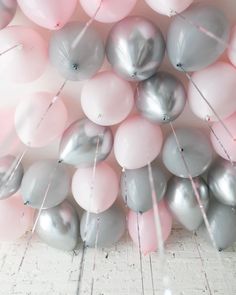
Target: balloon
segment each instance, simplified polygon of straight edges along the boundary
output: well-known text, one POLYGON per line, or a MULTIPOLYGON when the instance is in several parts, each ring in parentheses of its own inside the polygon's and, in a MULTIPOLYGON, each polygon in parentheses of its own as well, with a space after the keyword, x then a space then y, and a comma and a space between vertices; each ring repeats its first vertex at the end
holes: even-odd
POLYGON ((16 131, 21 141, 26 145, 33 147, 42 147, 47 145, 53 140, 60 136, 63 132, 66 125, 67 119, 67 110, 62 100, 61 99, 57 99, 52 108, 48 109, 52 101, 54 96, 52 93, 42 92, 35 92, 37 93, 30 94, 29 97, 21 101, 18 105, 16 109, 15 116, 15 125, 16 131))
POLYGON ((16 0, 0 0, 0 30, 6 27, 11 21, 15 15, 17 7, 17 3, 16 0))
POLYGON ((90 27, 85 29, 85 24, 77 22, 71 22, 62 29, 54 33, 50 40, 49 49, 49 58, 51 63, 66 80, 71 80, 75 81, 88 79, 95 75, 103 64, 105 53, 103 41, 96 31, 90 27))
POLYGON ((164 38, 160 30, 152 22, 145 18, 140 16, 130 16, 121 21, 113 27, 108 37, 106 47, 106 52, 108 60, 114 69, 120 76, 126 80, 135 81, 139 81, 144 80, 152 76, 158 69, 164 57, 165 51, 165 43, 164 38))
POLYGON ((125 231, 126 225, 126 220, 124 212, 114 204, 112 207, 105 211, 101 213, 97 214, 85 212, 82 216, 80 227, 80 232, 82 240, 85 242, 86 246, 91 247, 96 247, 96 237, 97 239, 97 246, 102 248, 103 247, 109 247, 113 245, 120 240, 123 235, 125 231), (89 214, 88 222, 86 227, 87 214, 89 214))
MULTIPOLYGON (((136 212, 143 213, 153 208, 153 206, 151 189, 150 184, 148 166, 142 168, 133 170, 127 170, 122 174, 121 183, 121 190, 122 196, 124 200, 127 204, 128 208, 136 212)), ((151 166, 152 167, 152 171, 155 189, 156 193, 157 201, 161 200, 166 192, 167 182, 166 178, 164 174, 157 164, 153 162, 151 166)))
POLYGON ((193 0, 164 0, 166 1, 160 0, 145 0, 148 5, 154 10, 159 13, 165 15, 170 16, 174 13, 181 13, 193 3, 193 0))
POLYGON ((68 201, 64 201, 64 202, 57 206, 49 209, 43 210, 40 215, 38 221, 36 228, 36 232, 40 239, 47 244, 52 247, 62 250, 69 251, 73 250, 76 246, 78 242, 79 236, 79 219, 77 213, 75 209, 68 201))
POLYGON ((0 52, 3 52, 11 48, 16 47, 1 56, 0 71, 0 80, 9 80, 13 82, 19 83, 23 83, 30 82, 37 79, 42 75, 46 68, 47 64, 47 45, 45 41, 38 32, 30 28, 22 26, 10 26, 0 31, 0 52))
POLYGON ((25 232, 29 230, 32 225, 33 219, 33 215, 34 211, 31 207, 24 206, 21 196, 17 194, 8 199, 0 201, 0 241, 12 241, 16 240, 25 234, 25 232))
POLYGON ((114 151, 116 159, 121 167, 128 169, 136 169, 141 168, 147 165, 153 161, 157 157, 160 152, 162 147, 163 137, 162 132, 160 127, 139 116, 133 116, 122 123, 118 129, 115 136, 114 147, 114 151))
MULTIPOLYGON (((228 160, 228 157, 229 156, 232 161, 236 162, 236 141, 231 138, 227 133, 221 123, 215 122, 212 126, 212 128, 214 132, 217 136, 219 140, 217 140, 213 133, 211 133, 211 141, 213 145, 214 149, 219 155, 227 160, 228 160), (226 149, 228 156, 222 148, 221 144, 224 146, 224 147, 226 149), (222 143, 220 144, 219 141, 222 143)), ((228 118, 224 120, 224 124, 235 138, 236 138, 236 112, 228 118)), ((234 97, 233 95, 230 100, 233 100, 232 97, 234 97)))
POLYGON ((80 0, 80 3, 82 7, 88 15, 92 18, 96 14, 95 19, 100 22, 105 23, 111 23, 116 22, 124 18, 128 15, 129 15, 135 6, 137 0, 123 0, 119 1, 109 0, 104 1, 102 0, 80 0), (98 13, 95 12, 99 9, 98 13))
POLYGON ((6 156, 0 158, 0 200, 6 199, 14 194, 19 190, 24 173, 24 169, 21 163, 20 163, 14 171, 14 175, 7 177, 5 181, 4 178, 10 170, 11 171, 13 163, 14 163, 16 159, 15 157, 10 155, 6 155, 6 156))
POLYGON ((73 14, 76 8, 77 4, 77 0, 33 0, 27 1, 29 0, 17 0, 20 7, 24 14, 32 21, 40 26, 48 29, 53 30, 61 29, 69 20, 73 14))
MULTIPOLYGON (((157 250, 158 246, 155 224, 154 219, 154 214, 153 209, 141 214, 134 212, 130 210, 128 216, 128 227, 129 233, 133 241, 137 245, 139 245, 138 238, 138 233, 137 214, 138 214, 139 223, 139 227, 140 243, 142 254, 146 255, 157 250)), ((163 240, 166 241, 169 236, 171 232, 172 224, 172 218, 170 213, 168 210, 164 201, 162 201, 158 204, 159 212, 159 216, 161 225, 163 240)))
MULTIPOLYGON (((201 71, 197 72, 192 75, 192 78, 207 100, 211 105, 214 109, 217 114, 223 119, 229 117, 236 109, 236 102, 231 98, 235 96, 236 73, 236 69, 229 64, 222 62, 218 62, 213 65, 201 71)), ((192 83, 189 83, 188 96, 190 106, 194 114, 203 120, 218 121, 217 117, 209 107, 200 95, 192 83)))
POLYGON ((236 167, 231 164, 230 162, 226 161, 223 159, 219 158, 214 162, 209 171, 208 176, 208 181, 210 189, 214 196, 222 203, 226 205, 232 206, 236 206, 236 189, 235 185, 236 181, 236 167))
POLYGON ((59 154, 60 160, 68 164, 76 166, 81 166, 86 167, 93 166, 95 158, 95 155, 97 163, 98 163, 106 159, 110 153, 112 149, 113 143, 113 136, 112 132, 110 128, 97 125, 87 119, 83 119, 77 121, 70 125, 63 135, 61 140, 59 154))
POLYGON ((73 177, 72 184, 72 192, 74 197, 76 201, 81 207, 87 211, 95 213, 100 213, 108 209, 115 201, 118 195, 119 191, 119 182, 118 177, 114 170, 110 166, 104 162, 97 165, 94 177, 94 168, 81 168, 76 171, 73 177))
MULTIPOLYGON (((195 231, 200 227, 203 222, 203 217, 196 197, 190 180, 174 176, 169 180, 166 195, 166 199, 168 203, 170 210, 177 221, 184 226, 187 230, 191 231, 195 231)), ((207 185, 203 178, 199 177, 194 179, 194 181, 198 191, 205 211, 207 211, 209 204, 209 190, 207 185)))
POLYGON ((121 122, 128 116, 131 111, 133 107, 134 101, 134 96, 133 91, 131 86, 128 82, 123 80, 112 72, 103 72, 98 74, 86 83, 82 89, 81 98, 82 109, 87 117, 92 121, 98 124, 105 126, 109 126, 117 124, 121 122))
POLYGON ((158 123, 168 123, 175 120, 183 111, 186 103, 186 92, 184 87, 182 83, 174 76, 168 73, 164 72, 159 72, 147 80, 139 84, 137 92, 137 96, 136 105, 139 111, 143 116, 152 121, 158 123))
POLYGON ((232 29, 231 37, 230 41, 230 45, 228 49, 228 56, 232 64, 236 67, 236 24, 232 29))
POLYGON ((226 44, 228 41, 230 28, 229 23, 222 11, 216 7, 206 4, 198 3, 191 6, 179 16, 174 17, 170 25, 167 36, 167 49, 169 58, 172 64, 176 69, 182 71, 180 64, 184 69, 184 70, 189 72, 198 71, 214 63, 226 49, 226 44), (222 40, 222 42, 217 41, 203 33, 199 28, 198 30, 194 24, 200 26, 222 40), (182 20, 183 16, 186 20, 182 20))
POLYGON ((47 209, 56 206, 65 200, 69 191, 70 181, 69 173, 63 165, 64 164, 58 164, 53 160, 45 160, 43 161, 39 161, 30 166, 30 167, 26 172, 23 178, 21 186, 21 193, 23 197, 24 202, 31 207, 39 209, 41 206, 44 199, 46 193, 48 193, 44 204, 43 209, 47 209))
MULTIPOLYGON (((183 157, 184 156, 192 177, 196 177, 204 173, 209 167, 212 161, 213 156, 213 152, 209 141, 206 135, 201 132, 200 130, 192 128, 181 128, 176 130, 176 134, 180 143, 182 150, 183 157)), ((185 178, 189 177, 175 139, 174 134, 169 135, 164 144, 163 151, 163 161, 167 169, 173 174, 180 177, 185 178)))

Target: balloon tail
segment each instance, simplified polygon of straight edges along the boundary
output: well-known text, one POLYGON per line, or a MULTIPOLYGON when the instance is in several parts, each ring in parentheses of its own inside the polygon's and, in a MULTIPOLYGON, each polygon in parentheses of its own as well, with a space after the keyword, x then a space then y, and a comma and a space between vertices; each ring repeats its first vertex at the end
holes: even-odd
POLYGON ((152 291, 153 295, 155 295, 155 290, 154 281, 153 270, 152 261, 151 252, 149 255, 149 261, 150 271, 151 277, 152 291))
POLYGON ((94 257, 93 262, 92 275, 91 290, 90 294, 93 295, 94 290, 95 276, 96 265, 98 250, 98 243, 100 227, 100 219, 98 216, 97 221, 97 227, 95 243, 94 257))
POLYGON ((17 44, 1 52, 0 53, 0 57, 5 54, 17 48, 20 49, 24 48, 23 47, 23 44, 17 44))
POLYGON ((144 286, 143 269, 143 262, 141 250, 141 245, 140 230, 139 217, 139 213, 137 213, 137 225, 138 241, 139 256, 140 270, 141 279, 142 291, 142 295, 146 294, 145 293, 144 290, 144 286))

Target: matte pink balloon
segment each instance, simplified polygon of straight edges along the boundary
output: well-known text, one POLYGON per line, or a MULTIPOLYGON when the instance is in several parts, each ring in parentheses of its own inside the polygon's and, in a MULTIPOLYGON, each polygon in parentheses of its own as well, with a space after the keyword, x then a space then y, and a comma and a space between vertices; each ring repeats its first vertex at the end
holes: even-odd
MULTIPOLYGON (((154 211, 152 209, 142 214, 139 214, 138 218, 139 220, 139 229, 141 249, 142 253, 146 255, 157 250, 158 246, 156 231, 154 216, 154 211)), ((159 212, 159 217, 161 222, 162 236, 164 241, 166 241, 171 233, 172 223, 172 218, 170 213, 168 210, 166 205, 164 201, 162 201, 158 204, 159 212)), ((137 246, 139 245, 138 238, 138 230, 137 217, 137 213, 133 211, 129 211, 128 218, 128 227, 129 233, 133 241, 137 246)))
POLYGON ((75 10, 77 5, 77 0, 18 0, 18 4, 25 15, 32 21, 40 26, 44 27, 51 30, 56 30, 61 28, 69 21, 75 10))
POLYGON ((234 26, 232 30, 230 42, 230 46, 228 50, 228 56, 232 64, 236 67, 236 26, 234 26))
POLYGON ((26 145, 33 147, 42 147, 47 145, 53 140, 60 136, 63 132, 65 128, 67 119, 67 110, 64 104, 60 98, 54 104, 49 110, 45 116, 45 114, 54 96, 53 94, 45 92, 38 92, 33 94, 32 94, 27 98, 25 99, 17 106, 15 114, 15 123, 16 131, 21 141, 26 145))
POLYGON ((48 55, 47 45, 45 41, 38 32, 30 28, 21 26, 10 26, 0 31, 0 53, 4 52, 11 48, 16 47, 1 56, 0 69, 0 79, 4 79, 19 83, 30 82, 38 78, 42 75, 45 70, 47 65, 48 55))
POLYGON ((82 108, 85 114, 90 120, 99 125, 108 126, 117 124, 121 122, 128 116, 132 109, 134 104, 134 96, 132 88, 129 82, 125 81, 112 72, 103 72, 98 74, 86 83, 82 90, 81 99, 82 108))
POLYGON ((115 136, 114 147, 115 156, 117 160, 121 167, 128 169, 137 169, 145 166, 156 158, 160 152, 162 147, 163 139, 161 128, 157 125, 140 116, 133 116, 122 123, 118 129, 115 136))
MULTIPOLYGON (((193 80, 211 105, 220 118, 223 119, 228 117, 235 112, 236 108, 235 92, 236 86, 236 69, 231 65, 224 62, 218 62, 214 64, 203 70, 196 72, 191 76, 193 80)), ((212 121, 218 121, 218 119, 210 108, 200 95, 193 85, 189 82, 188 95, 189 103, 192 110, 195 115, 204 120, 208 118, 212 121)))
POLYGON ((128 16, 135 6, 137 1, 138 0, 118 0, 120 1, 114 0, 80 0, 80 1, 82 7, 88 15, 92 18, 95 14, 99 7, 100 7, 99 11, 96 16, 95 19, 103 23, 111 23, 116 22, 128 16), (101 8, 100 6, 101 3, 101 8))
POLYGON ((192 4, 194 0, 145 0, 146 2, 152 9, 161 14, 169 16, 173 14, 173 12, 177 12, 180 13, 184 11, 186 9, 192 4))
POLYGON ((34 210, 28 206, 24 206, 23 201, 21 196, 16 194, 10 198, 0 201, 0 241, 12 241, 16 240, 25 234, 25 232, 29 230, 32 225, 33 220, 34 210))
POLYGON ((115 201, 118 195, 119 189, 119 182, 118 177, 114 170, 110 166, 104 162, 98 164, 96 168, 95 177, 93 177, 93 168, 79 168, 76 172, 73 177, 72 184, 72 189, 73 195, 76 201, 81 207, 87 211, 95 213, 99 213, 104 211, 111 207, 115 201))

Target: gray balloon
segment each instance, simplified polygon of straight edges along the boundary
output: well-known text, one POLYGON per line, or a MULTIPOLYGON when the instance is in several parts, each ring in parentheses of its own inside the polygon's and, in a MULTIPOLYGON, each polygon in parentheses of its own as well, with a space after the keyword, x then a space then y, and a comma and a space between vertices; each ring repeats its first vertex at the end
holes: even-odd
POLYGON ((204 173, 208 169, 211 164, 213 157, 213 153, 211 145, 207 136, 197 129, 191 128, 181 128, 176 130, 176 134, 178 139, 181 146, 182 151, 180 152, 173 133, 168 136, 164 144, 163 151, 163 161, 167 169, 173 174, 180 177, 184 178, 188 178, 189 176, 183 160, 181 156, 181 153, 185 159, 190 173, 192 177, 196 177, 204 173))
POLYGON ((92 166, 94 162, 95 156, 97 157, 97 162, 101 162, 107 158, 111 151, 113 146, 113 135, 111 129, 108 127, 104 127, 96 124, 87 119, 83 119, 73 123, 64 133, 61 140, 59 151, 60 160, 68 164, 76 166, 82 166, 87 167, 92 166))
POLYGON ((53 160, 46 160, 42 161, 39 161, 30 166, 26 172, 23 178, 21 186, 21 193, 23 197, 25 204, 31 207, 39 209, 41 207, 44 197, 47 191, 47 196, 43 208, 46 209, 56 206, 65 200, 69 191, 70 183, 70 178, 69 173, 63 164, 58 164, 53 160))
POLYGON ((15 15, 17 7, 17 3, 16 0, 0 0, 0 30, 6 27, 11 21, 15 15))
MULTIPOLYGON (((169 180, 166 195, 166 199, 171 212, 177 221, 184 226, 187 230, 191 231, 195 231, 200 227, 204 220, 191 183, 189 179, 180 178, 175 176, 169 180)), ((203 179, 199 177, 194 179, 195 184, 199 193, 205 211, 207 211, 209 204, 209 189, 206 183, 203 179)))
POLYGON ((68 201, 64 201, 64 202, 57 206, 49 209, 43 210, 40 215, 38 221, 36 228, 36 233, 42 241, 52 247, 62 250, 70 251, 74 249, 78 243, 79 235, 79 219, 76 211, 72 205, 68 201))
POLYGON ((215 197, 222 203, 226 205, 232 206, 236 206, 236 167, 231 164, 230 162, 220 158, 218 158, 213 164, 210 169, 209 172, 208 177, 208 181, 210 188, 210 189, 215 197))
POLYGON ((9 155, 5 156, 0 158, 0 200, 6 199, 7 198, 11 196, 19 190, 24 173, 24 169, 21 163, 18 166, 14 171, 10 177, 5 180, 6 173, 9 173, 9 171, 12 171, 12 166, 16 160, 17 159, 13 156, 9 155))
POLYGON ((168 73, 164 72, 160 72, 145 81, 140 83, 138 87, 137 94, 136 104, 137 108, 142 115, 148 119, 154 122, 159 123, 168 123, 175 120, 183 111, 186 103, 186 92, 184 87, 180 80, 174 76, 168 73))
POLYGON ((71 22, 61 29, 54 33, 50 40, 49 47, 49 58, 52 64, 59 72, 65 79, 75 81, 88 79, 95 75, 102 65, 104 60, 105 55, 105 51, 103 42, 101 38, 95 30, 90 27, 85 29, 85 24, 77 22, 71 22), (79 36, 78 42, 76 41, 79 36))
MULTIPOLYGON (((127 170, 122 174, 121 181, 121 191, 124 201, 127 202, 127 206, 133 211, 143 213, 149 210, 153 207, 152 196, 152 192, 151 192, 149 176, 148 167, 143 167, 143 168, 132 170, 127 170)), ((162 171, 157 165, 156 163, 152 163, 152 169, 154 184, 157 198, 157 202, 161 200, 166 192, 167 182, 166 178, 162 171)))
POLYGON ((180 65, 187 71, 198 71, 210 65, 216 61, 227 47, 224 43, 227 43, 229 38, 230 28, 229 23, 222 11, 215 7, 210 5, 197 3, 199 4, 192 5, 179 16, 173 17, 173 21, 171 22, 167 36, 167 49, 169 58, 172 64, 176 69, 181 70, 180 65), (198 25, 215 35, 223 41, 219 42, 203 33, 192 24, 191 23, 198 25))
MULTIPOLYGON (((236 212, 235 208, 222 204, 217 201, 213 199, 210 204, 207 216, 214 239, 219 250, 225 249, 233 245, 236 240, 236 212)), ((202 232, 206 240, 211 243, 207 229, 203 226, 202 232)))
POLYGON ((109 247, 113 245, 120 240, 124 233, 126 228, 126 218, 124 212, 114 204, 112 207, 105 211, 99 214, 85 212, 82 217, 80 227, 80 234, 82 239, 88 247, 95 247, 97 239, 97 247, 109 247), (87 214, 89 214, 89 217, 86 230, 86 224, 87 214), (86 234, 87 231, 87 236, 86 234))
POLYGON ((165 41, 161 32, 152 22, 145 18, 140 16, 129 16, 114 25, 108 37, 106 47, 106 52, 108 60, 114 69, 120 76, 126 80, 135 81, 139 81, 144 80, 152 76, 158 69, 165 55, 165 41))

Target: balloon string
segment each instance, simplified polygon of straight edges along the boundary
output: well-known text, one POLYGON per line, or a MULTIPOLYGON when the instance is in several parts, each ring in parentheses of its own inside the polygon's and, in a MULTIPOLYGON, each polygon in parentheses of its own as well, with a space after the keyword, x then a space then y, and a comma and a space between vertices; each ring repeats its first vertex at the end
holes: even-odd
POLYGON ((142 295, 146 294, 145 293, 144 291, 144 287, 143 270, 143 262, 141 250, 141 245, 140 230, 139 217, 139 213, 136 214, 137 218, 137 225, 138 239, 138 243, 139 255, 140 271, 141 277, 142 291, 142 295))
POLYGON ((86 248, 86 244, 87 243, 83 242, 82 251, 80 263, 79 272, 78 284, 77 285, 76 295, 79 295, 80 293, 81 283, 83 275, 84 269, 85 254, 87 247, 86 248))
POLYGON ((128 205, 128 196, 127 181, 127 177, 126 170, 123 166, 122 171, 122 172, 124 176, 124 182, 125 196, 125 206, 127 209, 128 205))
POLYGON ((95 276, 96 265, 98 250, 98 242, 100 227, 100 219, 98 216, 97 221, 97 228, 96 233, 95 246, 95 250, 93 262, 92 275, 91 290, 90 294, 93 295, 94 290, 95 276))
POLYGON ((153 270, 152 261, 151 252, 149 255, 149 263, 151 276, 152 290, 153 295, 155 295, 155 290, 154 281, 153 270))
POLYGON ((15 48, 20 47, 21 50, 23 48, 23 44, 17 44, 1 52, 0 55, 1 56, 13 50, 13 49, 17 49, 15 48))

